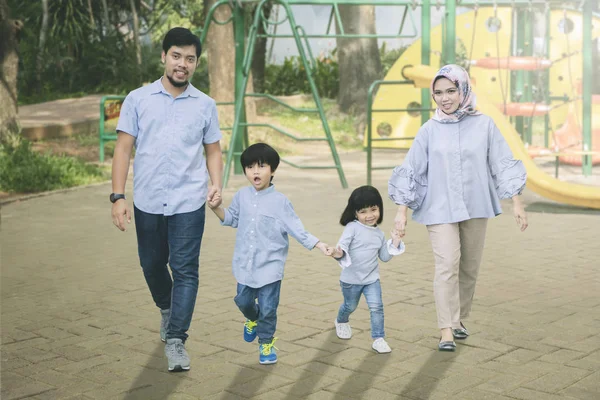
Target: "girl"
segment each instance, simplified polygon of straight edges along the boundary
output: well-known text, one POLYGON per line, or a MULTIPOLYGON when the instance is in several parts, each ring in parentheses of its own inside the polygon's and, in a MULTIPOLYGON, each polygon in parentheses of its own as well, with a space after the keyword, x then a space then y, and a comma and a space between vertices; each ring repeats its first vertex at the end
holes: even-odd
POLYGON ((384 262, 388 261, 395 255, 400 255, 406 250, 397 230, 392 231, 392 238, 386 242, 384 233, 377 227, 383 220, 383 205, 382 198, 377 189, 371 186, 363 186, 354 190, 341 217, 340 222, 345 228, 336 248, 329 248, 327 253, 336 259, 342 268, 340 283, 344 301, 340 307, 335 323, 337 336, 341 339, 350 339, 352 335, 349 319, 350 314, 356 310, 361 294, 364 295, 370 311, 371 325, 371 334, 374 341, 372 347, 377 353, 390 353, 391 349, 384 338, 384 318, 378 261, 378 257, 384 262))
POLYGON ((514 217, 521 231, 527 229, 527 217, 519 197, 525 185, 527 174, 522 162, 514 159, 509 147, 491 118, 478 112, 468 73, 459 65, 446 65, 438 71, 431 84, 432 95, 437 107, 433 117, 421 127, 402 166, 396 167, 389 181, 389 196, 399 206, 394 227, 404 237, 407 221, 407 208, 414 210, 413 219, 427 226, 435 259, 434 295, 441 338, 437 348, 441 351, 454 351, 456 346, 454 339, 466 339, 469 334, 463 322, 469 315, 482 256, 487 220, 501 213, 500 199, 512 199, 514 217))

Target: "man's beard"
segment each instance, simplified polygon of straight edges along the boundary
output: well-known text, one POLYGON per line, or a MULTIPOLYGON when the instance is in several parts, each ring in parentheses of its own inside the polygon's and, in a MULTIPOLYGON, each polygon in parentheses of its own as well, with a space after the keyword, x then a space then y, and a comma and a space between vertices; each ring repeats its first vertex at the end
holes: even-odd
POLYGON ((172 86, 180 88, 185 86, 188 84, 188 80, 182 81, 184 82, 179 82, 175 81, 172 77, 167 75, 167 77, 170 82, 172 86))

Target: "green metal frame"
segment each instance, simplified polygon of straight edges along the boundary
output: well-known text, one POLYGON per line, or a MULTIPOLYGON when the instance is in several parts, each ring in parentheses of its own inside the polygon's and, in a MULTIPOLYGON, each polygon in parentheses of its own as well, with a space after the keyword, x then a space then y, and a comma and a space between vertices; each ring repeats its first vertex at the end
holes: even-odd
POLYGON ((117 139, 117 135, 116 131, 110 134, 107 134, 105 128, 105 102, 113 100, 124 100, 126 96, 118 95, 108 95, 102 97, 100 103, 99 135, 99 160, 101 163, 104 162, 105 156, 105 145, 107 141, 113 141, 117 139))

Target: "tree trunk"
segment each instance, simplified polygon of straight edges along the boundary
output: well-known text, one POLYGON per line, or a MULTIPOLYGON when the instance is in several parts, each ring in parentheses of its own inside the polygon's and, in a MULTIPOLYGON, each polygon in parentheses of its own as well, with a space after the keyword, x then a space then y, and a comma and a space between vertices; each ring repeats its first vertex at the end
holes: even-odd
MULTIPOLYGON (((210 85, 210 96, 218 102, 232 102, 235 98, 235 55, 233 33, 233 23, 229 23, 224 25, 218 25, 212 22, 209 26, 205 42, 205 50, 208 60, 208 69, 210 85)), ((234 106, 221 106, 219 112, 222 126, 232 126, 234 106)), ((224 21, 230 18, 232 13, 230 8, 224 5, 216 9, 214 14, 214 18, 219 21, 224 21)), ((204 0, 204 12, 207 13, 216 1, 214 0, 204 0)))
MULTIPOLYGON (((92 1, 93 0, 89 0, 87 1, 88 5, 88 9, 90 17, 90 23, 93 29, 94 27, 95 29, 95 22, 93 14, 92 1)), ((48 0, 43 0, 46 1, 48 0)))
POLYGON ((35 75, 38 93, 40 93, 42 88, 42 73, 45 65, 44 58, 47 37, 49 16, 48 5, 48 0, 42 0, 42 7, 43 13, 42 18, 42 22, 40 30, 38 51, 36 61, 36 71, 35 75))
POLYGON ((110 22, 108 9, 107 0, 102 0, 103 16, 103 29, 101 33, 102 36, 104 36, 112 30, 110 22))
POLYGON ((17 48, 18 46, 18 33, 24 24, 20 21, 10 19, 9 10, 6 0, 0 0, 0 140, 2 140, 10 133, 18 133, 17 96, 17 88, 18 56, 17 48))
POLYGON ((133 30, 134 42, 136 53, 136 58, 138 67, 141 67, 142 63, 142 56, 140 38, 139 19, 136 6, 135 5, 135 0, 130 0, 130 5, 132 14, 133 24, 133 30))
MULTIPOLYGON (((267 51, 267 38, 263 37, 258 37, 255 45, 252 66, 251 65, 254 86, 254 90, 258 93, 262 93, 264 90, 264 82, 267 51)), ((271 11, 274 3, 265 3, 263 10, 263 14, 266 19, 270 18, 271 11)), ((263 24, 260 24, 258 30, 258 34, 261 35, 266 33, 263 24)))
MULTIPOLYGON (((337 42, 340 83, 338 102, 341 111, 355 115, 360 119, 356 130, 360 134, 364 132, 368 89, 374 80, 380 79, 382 75, 382 67, 376 38, 366 39, 337 38, 337 42)), ((341 19, 345 33, 362 34, 376 34, 375 11, 375 6, 365 6, 339 5, 341 19)), ((339 25, 336 30, 340 33, 339 25)))

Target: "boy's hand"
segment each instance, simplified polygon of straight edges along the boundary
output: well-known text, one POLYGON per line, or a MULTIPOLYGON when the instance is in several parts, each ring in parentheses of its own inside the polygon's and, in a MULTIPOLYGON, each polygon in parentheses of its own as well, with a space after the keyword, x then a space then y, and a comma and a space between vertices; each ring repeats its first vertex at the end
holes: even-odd
POLYGON ((222 198, 219 192, 217 192, 213 194, 212 198, 208 198, 207 201, 208 206, 210 209, 214 209, 220 206, 222 202, 222 198))
POLYGON ((329 247, 326 243, 320 242, 319 242, 314 246, 317 247, 324 255, 328 255, 327 252, 329 247))

